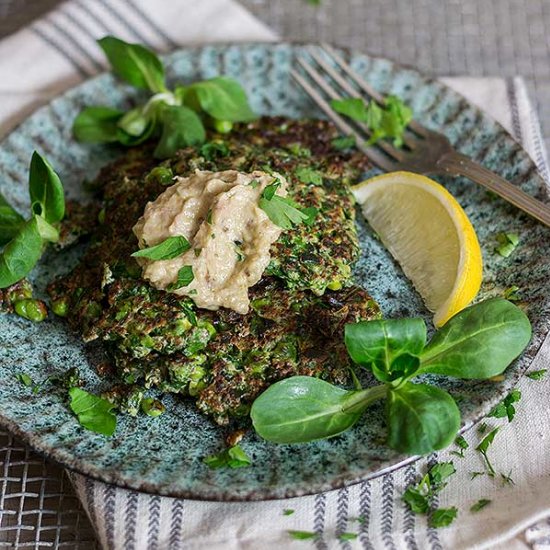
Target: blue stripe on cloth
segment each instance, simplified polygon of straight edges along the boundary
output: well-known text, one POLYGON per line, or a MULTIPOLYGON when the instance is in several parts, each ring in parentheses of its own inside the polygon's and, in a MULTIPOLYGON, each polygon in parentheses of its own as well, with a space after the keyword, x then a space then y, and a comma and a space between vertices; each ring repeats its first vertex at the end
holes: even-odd
POLYGON ((114 550, 115 546, 115 518, 116 496, 116 487, 112 485, 103 484, 104 490, 104 500, 102 514, 105 521, 105 527, 107 546, 108 550, 114 550))
POLYGON ((138 29, 125 17, 124 13, 117 9, 114 5, 110 3, 106 0, 98 0, 104 8, 126 28, 130 33, 134 35, 139 42, 148 47, 154 49, 154 46, 148 38, 138 29))
POLYGON ((179 499, 175 499, 172 504, 171 515, 170 531, 169 544, 169 548, 173 548, 175 550, 181 547, 182 541, 181 535, 183 520, 184 501, 179 499))
MULTIPOLYGON (((344 487, 338 491, 337 496, 337 500, 336 535, 337 537, 346 531, 347 526, 348 522, 348 489, 344 487)), ((351 547, 349 541, 340 540, 340 544, 341 544, 343 548, 348 549, 351 547)))
POLYGON ((73 5, 75 5, 100 27, 107 33, 111 33, 112 32, 108 25, 104 22, 102 18, 98 17, 92 10, 91 11, 84 1, 80 0, 76 0, 73 5))
MULTIPOLYGON (((416 519, 414 514, 408 505, 402 503, 404 510, 404 518, 403 522, 404 538, 408 549, 413 550, 418 550, 415 534, 415 523, 416 519)), ((410 465, 406 467, 405 474, 405 481, 407 487, 415 483, 417 475, 416 468, 416 461, 410 465)))
POLYGON ((56 40, 52 38, 45 33, 40 29, 34 26, 30 26, 30 30, 44 41, 48 45, 51 47, 74 67, 82 77, 86 78, 92 75, 94 73, 84 66, 75 58, 67 53, 61 44, 56 40))
POLYGON ((131 0, 124 0, 130 7, 149 27, 151 29, 156 32, 158 36, 162 38, 170 48, 174 48, 179 45, 166 34, 163 29, 159 26, 143 12, 144 11, 131 0))
POLYGON ((314 506, 313 531, 317 534, 317 538, 315 540, 315 545, 318 550, 327 550, 328 547, 324 538, 324 532, 326 509, 326 493, 322 493, 315 496, 314 506))
POLYGON ((160 516, 161 496, 149 496, 149 518, 147 530, 147 550, 158 550, 158 544, 160 524, 160 516))
MULTIPOLYGON (((66 42, 91 62, 98 72, 102 71, 104 68, 96 59, 92 53, 87 50, 79 41, 76 37, 72 35, 68 27, 64 27, 55 21, 46 18, 45 23, 52 26, 60 37, 64 38, 66 42)), ((76 27, 79 31, 82 29, 76 27)))
POLYGON ((393 507, 394 503, 394 488, 393 473, 389 473, 384 476, 382 482, 382 504, 381 533, 381 537, 386 548, 390 550, 397 550, 393 538, 393 529, 394 511, 393 507))
POLYGON ((361 483, 359 499, 359 517, 361 518, 360 529, 359 528, 360 534, 359 539, 362 545, 365 550, 375 550, 369 538, 369 529, 371 521, 371 481, 365 481, 361 483))
MULTIPOLYGON (((427 526, 427 538, 431 545, 432 550, 443 550, 439 536, 438 530, 430 527, 428 521, 427 526)), ((438 454, 431 454, 427 460, 427 465, 430 470, 434 465, 438 463, 438 454)), ((440 501, 436 493, 433 498, 433 508, 436 509, 440 501)))
POLYGON ((132 491, 127 494, 126 509, 124 515, 125 521, 124 546, 124 550, 135 550, 136 538, 137 516, 139 493, 132 491))

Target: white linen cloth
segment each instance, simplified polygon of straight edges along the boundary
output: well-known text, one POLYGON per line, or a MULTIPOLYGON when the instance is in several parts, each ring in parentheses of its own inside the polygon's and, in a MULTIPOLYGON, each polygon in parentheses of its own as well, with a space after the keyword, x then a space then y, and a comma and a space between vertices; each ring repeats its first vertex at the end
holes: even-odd
MULTIPOLYGON (((506 420, 488 419, 488 425, 502 427, 489 452, 497 471, 512 475, 514 486, 483 475, 471 480, 471 472, 484 470, 481 456, 474 449, 482 437, 473 428, 465 435, 471 446, 463 459, 442 452, 371 481, 367 481, 348 488, 308 497, 257 503, 218 503, 171 499, 115 488, 73 473, 68 474, 92 522, 103 547, 111 549, 262 549, 315 547, 319 549, 338 548, 439 549, 492 548, 549 550, 550 540, 550 378, 537 381, 525 378, 518 384, 523 395, 515 421, 509 425, 506 420), (428 527, 424 516, 412 515, 400 499, 407 485, 419 478, 433 462, 453 459, 457 472, 439 498, 439 507, 458 506, 459 516, 450 527, 435 530, 428 527), (317 532, 316 541, 295 541, 289 536, 288 529, 317 532), (493 500, 486 508, 475 514, 468 509, 482 497, 493 500), (356 540, 340 541, 337 535, 343 532, 358 533, 356 540), (283 515, 284 509, 294 509, 293 515, 283 515)), ((105 65, 94 39, 110 33, 130 41, 138 41, 160 51, 191 44, 221 41, 275 40, 277 36, 233 0, 71 0, 35 24, 0 42, 0 135, 4 134, 40 104, 101 70, 105 65)), ((547 174, 546 160, 536 114, 531 106, 522 78, 449 78, 443 80, 486 111, 509 129, 531 154, 543 174, 547 174)), ((530 370, 550 367, 550 340, 546 342, 530 370)))

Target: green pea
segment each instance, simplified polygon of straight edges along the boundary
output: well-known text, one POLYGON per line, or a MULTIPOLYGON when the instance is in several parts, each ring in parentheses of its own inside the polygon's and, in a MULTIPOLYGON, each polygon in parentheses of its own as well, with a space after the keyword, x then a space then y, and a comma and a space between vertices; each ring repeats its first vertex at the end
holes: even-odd
POLYGON ((162 166, 157 166, 150 171, 147 175, 145 179, 147 183, 156 182, 162 185, 171 185, 173 182, 173 178, 174 176, 172 171, 170 168, 162 166))
POLYGON ((144 398, 141 402, 141 408, 143 412, 149 416, 153 417, 157 417, 165 412, 165 407, 160 401, 153 398, 144 398))
POLYGON ((228 133, 232 130, 234 124, 230 121, 222 120, 214 120, 213 124, 215 131, 216 131, 223 134, 228 133))
POLYGON ((14 305, 15 312, 20 316, 34 322, 42 322, 47 316, 47 308, 43 301, 32 299, 25 299, 16 302, 14 305))
POLYGON ((51 309, 54 314, 60 317, 66 317, 68 313, 68 298, 64 297, 52 301, 51 305, 51 309))

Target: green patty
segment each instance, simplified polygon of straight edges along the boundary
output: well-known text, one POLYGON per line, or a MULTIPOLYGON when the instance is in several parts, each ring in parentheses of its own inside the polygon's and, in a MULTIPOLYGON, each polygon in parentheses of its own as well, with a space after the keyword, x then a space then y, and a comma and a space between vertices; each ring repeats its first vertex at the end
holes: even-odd
MULTIPOLYGON (((348 361, 343 344, 343 324, 379 315, 377 307, 364 290, 353 286, 350 269, 359 252, 355 227, 353 200, 347 184, 358 179, 366 167, 364 156, 356 152, 344 154, 333 149, 329 143, 336 135, 331 125, 321 121, 293 121, 267 118, 239 128, 221 142, 220 135, 201 149, 187 148, 158 166, 147 147, 132 150, 118 162, 102 170, 94 185, 103 204, 89 249, 77 269, 48 288, 54 303, 66 305, 68 321, 88 341, 99 339, 106 342, 121 382, 133 387, 131 395, 139 395, 141 390, 132 385, 159 386, 162 390, 194 396, 199 409, 221 423, 246 414, 252 400, 273 381, 296 374, 308 374, 339 382, 347 380, 348 361), (131 230, 149 201, 153 201, 172 181, 173 175, 188 176, 196 169, 218 171, 229 169, 250 172, 256 169, 278 171, 289 181, 289 195, 303 207, 315 206, 319 212, 312 225, 301 224, 283 233, 271 250, 271 261, 261 281, 251 290, 252 310, 245 316, 223 309, 216 312, 197 309, 191 299, 156 290, 140 278, 141 270, 131 255, 139 246, 131 230)), ((117 387, 112 394, 131 411, 135 411, 135 401, 117 387)))

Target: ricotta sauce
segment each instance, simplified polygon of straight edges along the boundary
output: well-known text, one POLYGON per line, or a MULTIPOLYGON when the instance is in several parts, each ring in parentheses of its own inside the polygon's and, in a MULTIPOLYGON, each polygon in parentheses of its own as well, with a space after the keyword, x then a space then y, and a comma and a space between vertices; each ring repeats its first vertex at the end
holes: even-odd
MULTIPOLYGON (((143 215, 132 228, 141 248, 157 245, 169 237, 185 236, 191 245, 191 249, 178 257, 168 260, 151 260, 144 258, 137 258, 143 269, 143 277, 157 288, 164 290, 177 281, 179 270, 185 266, 192 266, 194 280, 187 286, 172 290, 176 294, 190 296, 198 307, 213 310, 223 306, 245 315, 249 308, 248 289, 259 281, 270 260, 270 247, 278 238, 282 229, 273 223, 259 206, 261 195, 266 186, 274 183, 274 177, 262 171, 255 171, 249 174, 231 170, 220 172, 198 171, 189 177, 177 177, 174 185, 168 188, 154 201, 147 204, 143 215)), ((287 181, 276 173, 280 185, 277 189, 277 195, 286 196, 287 181)))

